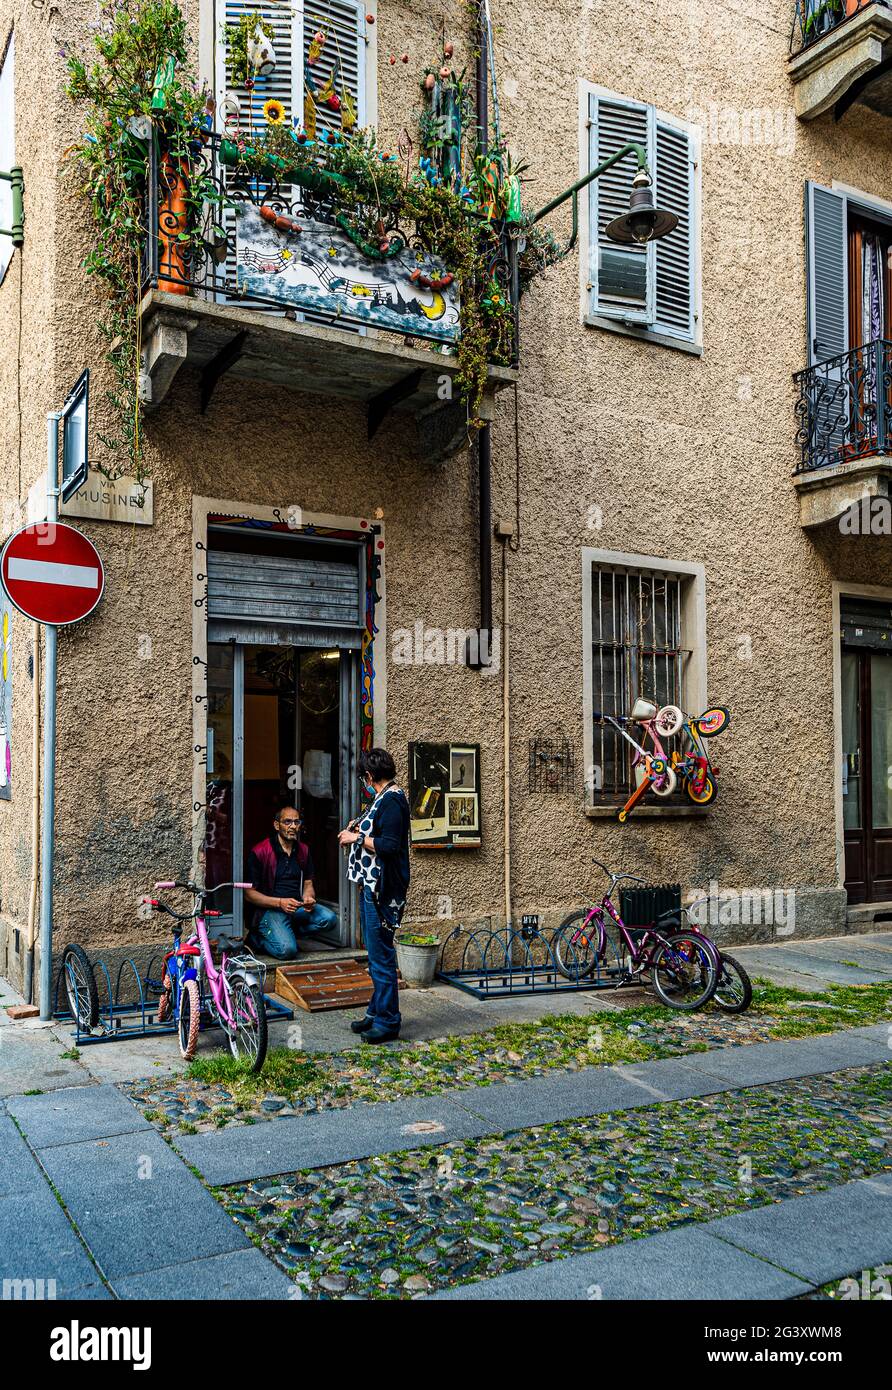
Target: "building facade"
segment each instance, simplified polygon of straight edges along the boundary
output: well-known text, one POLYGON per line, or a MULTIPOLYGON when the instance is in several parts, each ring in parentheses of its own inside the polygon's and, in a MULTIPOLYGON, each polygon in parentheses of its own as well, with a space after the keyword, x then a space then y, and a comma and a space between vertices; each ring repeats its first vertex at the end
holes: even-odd
MULTIPOLYGON (((284 793, 301 803, 323 897, 339 907, 344 941, 358 940, 335 831, 358 809, 357 752, 364 742, 388 745, 412 788, 416 835, 410 917, 452 926, 534 912, 555 921, 601 886, 591 858, 726 904, 713 924, 725 941, 838 933, 892 898, 892 591, 888 510, 892 133, 882 62, 891 35, 884 5, 718 10, 697 0, 536 6, 493 0, 488 116, 522 159, 524 204, 539 209, 629 140, 645 148, 657 200, 679 218, 674 232, 646 248, 615 245, 603 228, 626 208, 635 160, 622 161, 579 194, 577 243, 520 299, 518 361, 493 365, 481 407, 490 444, 463 424, 453 354, 423 338, 228 292, 226 245, 219 279, 173 286, 162 262, 141 266, 140 373, 146 487, 95 471, 62 511, 102 552, 106 597, 88 621, 60 632, 54 944, 118 947, 153 935, 139 902, 152 883, 202 864, 209 880, 236 877, 284 793), (710 805, 650 794, 621 825, 616 813, 634 783, 625 745, 599 714, 626 715, 639 694, 696 714, 712 705, 731 708, 731 728, 712 744, 719 795, 710 805), (481 611, 481 559, 491 547, 492 624, 481 611)), ((0 245, 0 446, 6 535, 42 511, 46 416, 89 367, 91 461, 114 464, 111 376, 100 326, 103 287, 83 269, 96 235, 67 152, 81 137, 83 110, 65 94, 67 56, 92 44, 93 6, 50 7, 0 0, 2 166, 25 170, 25 246, 0 245)), ((336 89, 401 160, 419 101, 419 72, 447 60, 473 89, 479 18, 468 7, 320 0, 313 7, 268 0, 190 0, 184 6, 196 71, 216 96, 218 120, 257 121, 260 101, 279 100, 301 128, 308 52, 320 31, 337 57, 336 89), (240 95, 225 30, 256 11, 276 49, 275 74, 240 95)), ((36 628, 5 602, 1 725, 9 752, 0 798, 0 971, 22 978, 32 880, 36 628)), ((574 232, 569 200, 546 219, 564 244, 574 232)))

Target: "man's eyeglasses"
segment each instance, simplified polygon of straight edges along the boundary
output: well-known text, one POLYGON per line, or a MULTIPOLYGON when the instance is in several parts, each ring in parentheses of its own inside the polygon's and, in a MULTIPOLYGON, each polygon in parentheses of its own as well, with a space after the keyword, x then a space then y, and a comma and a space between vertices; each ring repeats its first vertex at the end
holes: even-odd
POLYGON ((299 827, 301 823, 299 819, 291 819, 287 820, 281 820, 277 823, 284 828, 292 828, 299 827))

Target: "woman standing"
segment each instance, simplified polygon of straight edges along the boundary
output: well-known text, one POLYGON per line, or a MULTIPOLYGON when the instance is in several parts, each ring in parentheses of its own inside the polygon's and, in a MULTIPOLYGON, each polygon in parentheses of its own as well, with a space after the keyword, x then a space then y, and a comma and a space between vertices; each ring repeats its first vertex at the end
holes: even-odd
POLYGON ((410 812, 406 794, 396 783, 395 761, 385 749, 374 748, 360 755, 358 768, 365 792, 374 797, 367 811, 339 833, 339 844, 350 847, 347 878, 360 885, 360 917, 373 991, 365 1018, 350 1025, 353 1031, 361 1034, 364 1042, 376 1044, 398 1039, 401 1024, 394 939, 405 909, 410 876, 408 845, 410 812))

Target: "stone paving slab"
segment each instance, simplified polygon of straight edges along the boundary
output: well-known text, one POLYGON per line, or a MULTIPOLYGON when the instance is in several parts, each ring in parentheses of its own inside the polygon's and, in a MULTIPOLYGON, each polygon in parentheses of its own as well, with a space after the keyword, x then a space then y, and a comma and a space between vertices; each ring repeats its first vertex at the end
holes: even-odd
POLYGON ((32 1089, 48 1090, 86 1084, 91 1080, 89 1073, 80 1062, 60 1056, 73 1045, 70 1041, 61 1042, 52 1029, 34 1027, 24 1024, 11 1024, 8 1019, 0 1032, 0 1096, 16 1095, 32 1089))
POLYGON ((330 1166, 376 1155, 532 1127, 536 1125, 650 1104, 661 1099, 679 1099, 840 1070, 889 1060, 885 1024, 850 1033, 736 1047, 620 1067, 595 1068, 445 1093, 437 1097, 365 1104, 250 1126, 233 1126, 219 1131, 176 1138, 178 1150, 212 1185, 225 1185, 297 1170, 330 1166), (414 1123, 438 1125, 436 1130, 406 1128, 414 1123))
POLYGON ((801 1039, 739 1046, 688 1055, 685 1060, 692 1068, 738 1087, 760 1085, 890 1060, 890 1052, 881 1041, 869 1037, 829 1034, 801 1039))
POLYGON ((151 1130, 151 1125, 124 1095, 112 1085, 98 1085, 89 1087, 71 1088, 46 1095, 14 1097, 7 1102, 7 1108, 20 1124, 32 1146, 37 1150, 141 1130, 151 1130))
POLYGON ((737 1247, 782 1267, 817 1285, 892 1260, 892 1173, 875 1178, 858 1180, 817 1195, 789 1199, 764 1208, 709 1222, 709 1230, 737 1247))
POLYGON ((46 1180, 28 1147, 11 1118, 6 1115, 0 1115, 0 1198, 14 1196, 24 1193, 47 1188, 46 1180))
POLYGON ((294 1287, 288 1277, 255 1248, 211 1256, 204 1259, 152 1269, 142 1274, 116 1280, 115 1290, 120 1299, 184 1300, 288 1300, 294 1287))
POLYGON ((181 1261, 185 1252, 197 1259, 250 1247, 243 1233, 153 1129, 43 1149, 40 1158, 105 1276, 111 1281, 181 1261), (184 1224, 171 1212, 188 1214, 184 1224))
POLYGON ((429 1098, 404 1098, 393 1102, 367 1103, 292 1119, 288 1118, 252 1126, 232 1126, 214 1133, 177 1137, 177 1147, 186 1162, 197 1168, 211 1185, 222 1185, 302 1169, 326 1167, 379 1154, 476 1137, 493 1131, 491 1124, 457 1104, 455 1094, 429 1098))
POLYGON ((810 1292, 810 1285, 709 1235, 704 1227, 689 1226, 619 1244, 604 1250, 567 1257, 486 1280, 437 1292, 429 1301, 576 1300, 735 1300, 744 1299, 779 1300, 810 1292))
POLYGON ((74 1291, 100 1282, 98 1273, 46 1181, 41 1177, 42 1186, 0 1198, 0 1289, 4 1280, 28 1279, 40 1281, 56 1280, 56 1297, 74 1296, 74 1291))

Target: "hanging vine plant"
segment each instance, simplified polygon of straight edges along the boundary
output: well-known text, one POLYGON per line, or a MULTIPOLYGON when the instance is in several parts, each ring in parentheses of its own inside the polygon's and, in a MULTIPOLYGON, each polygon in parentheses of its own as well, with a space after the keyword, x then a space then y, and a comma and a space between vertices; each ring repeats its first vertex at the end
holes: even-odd
MULTIPOLYGON (((68 95, 84 108, 84 133, 68 152, 69 165, 92 214, 93 244, 83 263, 88 273, 103 282, 107 293, 100 323, 114 380, 107 396, 118 424, 117 434, 97 434, 109 458, 98 457, 94 465, 111 480, 129 472, 144 480, 139 398, 140 352, 138 308, 142 286, 142 258, 147 236, 145 205, 148 141, 161 141, 177 165, 186 162, 211 120, 206 92, 200 89, 190 64, 187 25, 175 0, 129 0, 125 7, 112 2, 102 5, 93 35, 95 54, 90 62, 75 54, 68 55, 68 95)), ((203 255, 203 243, 198 235, 203 205, 220 202, 220 194, 197 164, 185 190, 186 214, 178 237, 184 257, 203 255)))
MULTIPOLYGON (((114 377, 109 399, 119 424, 117 435, 97 435, 113 462, 98 458, 97 465, 110 478, 129 472, 144 479, 141 437, 139 303, 143 285, 143 254, 151 229, 144 224, 149 141, 155 142, 162 169, 173 170, 182 210, 168 239, 176 240, 174 263, 189 267, 184 281, 194 281, 204 258, 227 246, 221 211, 230 200, 212 176, 212 162, 197 158, 213 127, 214 105, 196 80, 190 61, 187 26, 176 0, 105 0, 94 34, 95 56, 89 64, 79 56, 68 57, 68 94, 85 109, 84 134, 68 152, 94 224, 94 243, 84 262, 86 270, 104 283, 107 293, 101 324, 114 377)), ((299 183, 324 197, 340 227, 369 260, 388 260, 406 245, 405 237, 385 229, 412 225, 415 242, 440 265, 437 284, 460 283, 462 331, 456 343, 456 384, 476 425, 491 363, 513 361, 515 312, 506 292, 503 227, 511 221, 514 236, 527 236, 518 260, 522 286, 559 256, 557 244, 537 236, 526 224, 519 203, 519 176, 502 148, 483 159, 462 155, 461 129, 469 123, 469 102, 462 78, 444 67, 431 88, 426 74, 421 89, 436 102, 420 116, 421 158, 415 172, 378 146, 375 130, 350 129, 315 139, 285 120, 272 101, 264 127, 246 137, 229 130, 220 145, 223 162, 244 175, 299 183), (455 130, 445 139, 442 114, 447 105, 455 130)), ((251 24, 227 28, 231 62, 248 72, 251 24)))

